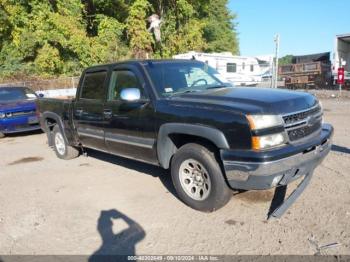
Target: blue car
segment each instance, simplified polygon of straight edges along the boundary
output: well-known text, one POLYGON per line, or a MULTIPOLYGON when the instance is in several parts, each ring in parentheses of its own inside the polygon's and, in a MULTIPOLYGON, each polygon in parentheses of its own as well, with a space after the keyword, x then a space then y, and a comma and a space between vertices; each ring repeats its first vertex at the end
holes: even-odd
POLYGON ((24 87, 0 87, 0 138, 5 136, 7 134, 21 132, 31 131, 40 129, 39 120, 37 112, 36 102, 37 96, 31 89, 24 87))

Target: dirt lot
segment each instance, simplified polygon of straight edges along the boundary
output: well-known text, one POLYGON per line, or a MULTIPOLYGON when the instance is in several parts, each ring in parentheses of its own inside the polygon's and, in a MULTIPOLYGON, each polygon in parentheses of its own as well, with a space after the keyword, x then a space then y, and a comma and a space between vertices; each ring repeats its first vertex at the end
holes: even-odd
POLYGON ((189 208, 177 199, 167 172, 159 168, 129 160, 100 153, 89 151, 89 157, 82 157, 69 161, 59 160, 47 146, 45 135, 40 133, 11 136, 0 140, 0 254, 84 254, 88 255, 106 253, 137 254, 316 254, 316 248, 309 239, 314 239, 319 246, 336 242, 341 243, 340 247, 329 249, 323 254, 350 254, 350 100, 327 99, 322 101, 325 111, 325 120, 335 126, 334 147, 329 156, 316 171, 310 185, 299 199, 281 219, 265 221, 273 191, 253 191, 235 195, 226 207, 216 212, 209 214, 197 212, 189 208))

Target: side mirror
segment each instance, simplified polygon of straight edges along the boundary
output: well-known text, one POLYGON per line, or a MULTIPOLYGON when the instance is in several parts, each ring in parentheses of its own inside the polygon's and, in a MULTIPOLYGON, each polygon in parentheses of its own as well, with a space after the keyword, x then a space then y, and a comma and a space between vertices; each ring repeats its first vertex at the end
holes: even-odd
POLYGON ((39 98, 43 98, 44 96, 44 94, 43 93, 39 93, 38 97, 39 95, 39 98))
POLYGON ((141 94, 140 89, 136 88, 123 88, 121 91, 120 96, 122 100, 129 101, 135 101, 141 99, 141 94))

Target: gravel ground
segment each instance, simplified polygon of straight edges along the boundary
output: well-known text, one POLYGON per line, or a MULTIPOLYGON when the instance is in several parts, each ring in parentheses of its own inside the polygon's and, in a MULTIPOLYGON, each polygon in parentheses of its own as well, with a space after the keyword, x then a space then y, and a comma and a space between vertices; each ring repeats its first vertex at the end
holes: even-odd
POLYGON ((166 171, 156 167, 89 150, 89 157, 82 157, 69 161, 59 160, 47 145, 45 135, 40 133, 11 136, 0 140, 0 254, 112 254, 252 254, 315 254, 317 250, 310 240, 314 240, 320 246, 336 242, 342 246, 321 251, 325 254, 350 254, 350 135, 350 100, 336 98, 323 100, 326 122, 332 123, 335 128, 334 146, 332 152, 316 171, 310 185, 298 200, 281 219, 265 220, 274 191, 251 191, 235 195, 227 206, 214 213, 201 213, 191 209, 178 200, 166 171))

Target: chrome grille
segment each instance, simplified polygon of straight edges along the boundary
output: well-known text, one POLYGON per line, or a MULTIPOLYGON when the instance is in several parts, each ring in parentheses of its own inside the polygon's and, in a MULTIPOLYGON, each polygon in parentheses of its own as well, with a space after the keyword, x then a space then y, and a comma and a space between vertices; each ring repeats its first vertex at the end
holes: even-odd
POLYGON ((284 115, 283 118, 285 124, 285 128, 288 135, 290 141, 296 141, 303 138, 308 136, 320 130, 322 125, 322 115, 323 115, 321 107, 318 105, 314 107, 307 110, 302 111, 293 113, 292 114, 284 115))

